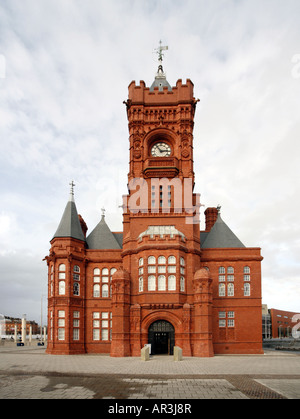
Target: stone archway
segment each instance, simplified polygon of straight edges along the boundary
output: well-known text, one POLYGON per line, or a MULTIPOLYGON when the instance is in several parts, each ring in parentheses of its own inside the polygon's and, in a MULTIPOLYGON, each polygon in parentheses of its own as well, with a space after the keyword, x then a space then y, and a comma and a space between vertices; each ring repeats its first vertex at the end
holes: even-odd
POLYGON ((166 354, 171 355, 173 354, 173 350, 175 343, 175 329, 173 325, 169 322, 164 320, 157 320, 150 325, 148 331, 148 341, 151 345, 151 354, 166 354))

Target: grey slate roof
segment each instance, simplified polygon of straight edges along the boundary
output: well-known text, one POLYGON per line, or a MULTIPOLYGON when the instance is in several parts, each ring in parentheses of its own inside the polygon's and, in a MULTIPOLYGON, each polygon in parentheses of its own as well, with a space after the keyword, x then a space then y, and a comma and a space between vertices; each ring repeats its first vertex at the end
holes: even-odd
POLYGON ((163 90, 164 87, 168 87, 168 91, 172 91, 172 87, 171 86, 166 79, 166 76, 164 72, 163 71, 162 67, 158 69, 158 73, 156 75, 155 79, 150 88, 150 91, 153 91, 155 87, 159 87, 159 91, 163 91, 163 90))
POLYGON ((201 246, 203 249, 208 248, 244 248, 244 245, 230 229, 222 219, 219 213, 216 221, 214 225, 211 229, 209 233, 201 233, 201 246))
POLYGON ((64 237, 68 237, 80 240, 85 241, 85 239, 80 223, 75 203, 71 196, 66 206, 60 223, 56 232, 53 238, 64 237))
POLYGON ((113 233, 113 234, 117 241, 121 249, 123 246, 123 233, 113 233))
POLYGON ((122 247, 121 241, 123 238, 117 233, 113 234, 107 225, 105 221, 105 217, 102 216, 101 220, 95 228, 86 239, 89 249, 100 249, 98 250, 107 249, 121 249, 122 247))

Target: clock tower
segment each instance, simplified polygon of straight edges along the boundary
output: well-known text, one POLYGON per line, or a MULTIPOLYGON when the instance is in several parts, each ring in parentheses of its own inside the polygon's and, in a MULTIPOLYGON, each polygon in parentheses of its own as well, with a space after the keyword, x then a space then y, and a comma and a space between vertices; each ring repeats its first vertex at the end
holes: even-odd
POLYGON ((122 254, 124 274, 124 280, 130 288, 130 301, 114 305, 112 317, 119 326, 123 318, 121 331, 113 327, 111 356, 129 355, 140 356, 140 347, 149 342, 153 351, 172 353, 175 344, 181 347, 185 355, 191 355, 192 351, 196 354, 201 342, 201 352, 210 355, 212 351, 211 336, 205 329, 205 336, 192 325, 192 317, 205 315, 209 324, 211 313, 207 311, 210 300, 200 305, 200 310, 195 303, 194 275, 200 268, 201 257, 199 217, 199 195, 194 194, 193 139, 194 116, 197 102, 193 93, 193 83, 188 79, 185 84, 179 79, 175 87, 171 87, 166 78, 162 65, 162 47, 160 47, 160 64, 154 81, 149 89, 142 80, 138 86, 133 81, 129 86, 129 96, 126 103, 129 131, 129 156, 128 195, 123 197, 123 249, 122 254))

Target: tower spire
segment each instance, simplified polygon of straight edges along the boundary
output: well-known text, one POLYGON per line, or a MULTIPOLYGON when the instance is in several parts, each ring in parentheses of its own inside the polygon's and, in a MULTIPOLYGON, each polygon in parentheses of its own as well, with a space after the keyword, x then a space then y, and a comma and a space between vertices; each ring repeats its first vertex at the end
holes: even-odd
POLYGON ((69 184, 71 188, 70 189, 70 196, 69 201, 74 202, 74 188, 75 184, 73 180, 69 183, 69 184))
POLYGON ((85 241, 85 237, 80 223, 74 198, 74 189, 75 183, 73 181, 69 183, 70 187, 70 191, 69 200, 65 208, 61 221, 55 234, 53 238, 63 237, 67 237, 85 241))
POLYGON ((162 64, 164 55, 163 52, 164 51, 168 50, 168 46, 162 46, 162 42, 160 39, 160 44, 158 48, 154 50, 157 52, 158 56, 159 65, 158 70, 158 74, 164 73, 163 72, 163 68, 162 64))
POLYGON ((164 72, 162 62, 163 64, 163 58, 164 56, 163 51, 167 51, 168 50, 168 46, 162 46, 162 41, 160 41, 160 43, 159 47, 155 49, 155 50, 158 55, 158 60, 159 64, 157 73, 156 74, 155 79, 150 88, 150 91, 153 91, 155 87, 158 87, 159 91, 163 91, 163 87, 167 87, 170 92, 172 89, 166 78, 166 74, 164 72))

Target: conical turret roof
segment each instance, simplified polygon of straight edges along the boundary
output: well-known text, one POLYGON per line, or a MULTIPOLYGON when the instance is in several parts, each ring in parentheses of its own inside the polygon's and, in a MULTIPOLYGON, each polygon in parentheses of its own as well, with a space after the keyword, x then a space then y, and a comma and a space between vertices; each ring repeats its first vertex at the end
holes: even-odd
POLYGON ((117 240, 115 236, 111 231, 105 221, 105 217, 103 213, 101 220, 95 228, 86 239, 89 249, 120 249, 122 248, 117 240))
POLYGON ((80 240, 85 241, 85 238, 81 226, 78 215, 77 209, 74 200, 73 183, 72 181, 72 185, 69 200, 66 206, 61 220, 56 232, 52 238, 67 237, 72 238, 80 240))
POLYGON ((209 248, 244 248, 244 245, 231 230, 221 218, 219 213, 217 219, 207 236, 202 244, 202 249, 209 248))

